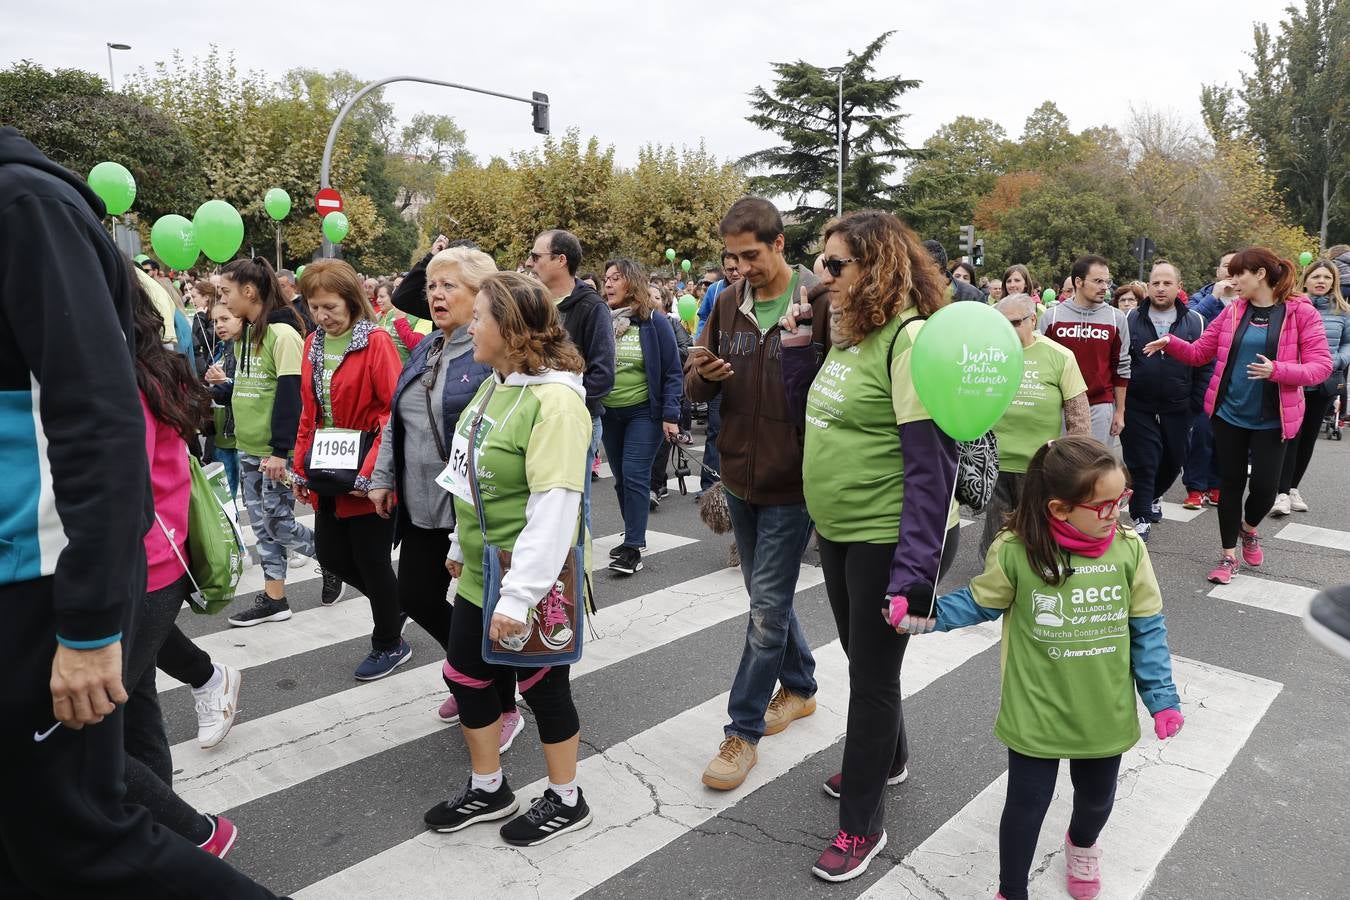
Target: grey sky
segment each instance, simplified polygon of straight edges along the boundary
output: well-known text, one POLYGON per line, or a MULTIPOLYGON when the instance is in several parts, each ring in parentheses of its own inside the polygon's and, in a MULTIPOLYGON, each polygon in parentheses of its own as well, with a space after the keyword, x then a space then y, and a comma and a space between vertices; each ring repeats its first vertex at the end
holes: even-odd
MULTIPOLYGON (((534 89, 551 94, 555 134, 572 125, 615 146, 620 162, 632 162, 644 142, 696 145, 702 139, 716 156, 730 159, 767 145, 769 138, 744 121, 747 91, 771 80, 770 62, 803 59, 827 67, 889 28, 898 31, 879 60, 878 70, 924 81, 907 99, 907 140, 916 145, 958 113, 993 118, 1016 137, 1028 112, 1047 99, 1056 101, 1075 127, 1124 123, 1130 103, 1172 110, 1199 123, 1199 87, 1206 82, 1235 83, 1248 62, 1253 21, 1277 22, 1283 5, 1270 0, 1230 0, 1222 5, 1194 0, 1137 0, 1131 4, 977 0, 955 3, 867 0, 851 3, 598 2, 412 3, 406 0, 303 2, 236 0, 226 3, 132 0, 112 6, 61 0, 21 4, 11 1, 0 36, 0 66, 26 57, 49 67, 78 67, 107 75, 106 41, 126 42, 134 49, 114 54, 118 78, 181 51, 189 58, 213 42, 234 53, 240 66, 278 74, 291 67, 344 68, 371 79, 398 74, 425 75, 527 96, 534 89)), ((526 105, 424 86, 393 86, 386 93, 404 119, 419 110, 451 114, 468 133, 470 150, 482 157, 536 145, 526 105)))

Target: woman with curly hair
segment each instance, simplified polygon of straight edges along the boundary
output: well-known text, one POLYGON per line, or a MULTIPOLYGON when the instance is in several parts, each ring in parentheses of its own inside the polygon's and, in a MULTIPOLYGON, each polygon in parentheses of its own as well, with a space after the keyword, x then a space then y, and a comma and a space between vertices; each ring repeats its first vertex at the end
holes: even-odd
MULTIPOLYGON (((866 210, 847 214, 825 226, 823 281, 830 301, 829 351, 806 397, 803 479, 806 504, 815 524, 828 597, 849 662, 850 692, 842 772, 825 781, 824 792, 841 800, 838 833, 811 871, 827 881, 845 881, 859 876, 887 841, 884 826, 884 786, 905 781, 908 751, 901 707, 900 669, 908 638, 887 625, 884 607, 904 603, 923 614, 931 608, 935 585, 957 547, 958 508, 952 497, 958 461, 956 443, 938 428, 917 396, 911 378, 911 351, 925 319, 947 303, 945 280, 915 233, 890 213, 866 210)), ((789 368, 789 356, 812 352, 795 334, 784 338, 784 367, 789 368)))

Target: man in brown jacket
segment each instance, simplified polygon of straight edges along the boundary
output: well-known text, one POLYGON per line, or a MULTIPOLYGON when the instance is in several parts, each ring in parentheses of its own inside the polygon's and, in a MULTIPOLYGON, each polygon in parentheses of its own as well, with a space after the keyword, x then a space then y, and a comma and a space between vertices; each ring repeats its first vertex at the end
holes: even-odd
MULTIPOLYGON (((802 492, 802 426, 789 401, 780 361, 781 322, 793 302, 804 302, 819 280, 806 268, 790 266, 784 258, 783 220, 774 206, 763 198, 745 197, 735 203, 719 225, 723 241, 742 277, 719 294, 708 321, 690 355, 686 369, 686 393, 694 402, 721 398, 722 429, 718 438, 723 483, 750 604, 746 642, 730 694, 725 739, 703 775, 703 784, 722 791, 739 787, 756 761, 759 738, 782 731, 795 719, 815 712, 814 657, 793 609, 797 575, 811 527, 802 492)), ((821 296, 813 302, 813 322, 828 327, 828 301, 821 296)))

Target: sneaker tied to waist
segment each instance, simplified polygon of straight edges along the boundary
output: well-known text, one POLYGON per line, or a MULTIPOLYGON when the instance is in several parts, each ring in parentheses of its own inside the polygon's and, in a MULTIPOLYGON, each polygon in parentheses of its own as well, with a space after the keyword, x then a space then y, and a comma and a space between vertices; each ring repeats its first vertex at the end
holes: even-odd
POLYGON ((812 873, 826 881, 839 882, 850 880, 863 874, 872 860, 888 842, 885 831, 875 835, 851 835, 841 829, 821 855, 812 869, 812 873))
POLYGON ((812 715, 816 710, 816 700, 812 697, 803 697, 793 693, 784 688, 780 688, 771 700, 765 714, 765 736, 774 735, 784 731, 793 720, 812 715))
POLYGON ((1232 576, 1240 570, 1240 565, 1236 558, 1224 555, 1218 565, 1208 574, 1207 579, 1213 583, 1225 585, 1231 582, 1232 576))
POLYGON ((757 747, 738 735, 728 735, 721 744, 718 753, 708 765, 702 777, 703 784, 715 790, 731 790, 740 786, 757 761, 757 747))
POLYGON ((1241 535, 1241 551, 1244 562, 1251 567, 1260 566, 1264 560, 1264 554, 1260 544, 1258 533, 1254 530, 1250 531, 1242 530, 1241 535))
POLYGON ((1090 847, 1076 847, 1066 834, 1064 843, 1066 856, 1066 885, 1068 894, 1076 900, 1092 900, 1098 896, 1101 890, 1100 869, 1101 849, 1095 844, 1090 847))
POLYGON ((199 726, 198 741, 200 748, 209 749, 219 744, 229 732, 238 711, 238 700, 241 683, 241 673, 233 667, 217 664, 216 668, 220 675, 219 684, 213 688, 209 686, 192 690, 199 726))
MULTIPOLYGON (((836 799, 840 798, 842 794, 843 775, 842 772, 833 775, 823 783, 823 790, 827 795, 836 799)), ((907 780, 908 774, 907 767, 903 764, 893 764, 886 778, 886 785, 891 786, 899 785, 907 780)))
POLYGON ((400 638, 399 645, 392 649, 386 650, 373 649, 357 668, 353 676, 358 680, 365 681, 377 680, 392 674, 395 669, 410 660, 412 653, 411 647, 406 640, 400 638))
POLYGON ((1309 508, 1307 503, 1301 495, 1297 488, 1291 488, 1288 495, 1291 510, 1295 512, 1307 512, 1309 508))
POLYGON ((1204 501, 1204 493, 1198 490, 1190 490, 1186 495, 1182 505, 1184 509, 1193 510, 1201 509, 1204 501))
POLYGON ((499 753, 503 753, 510 749, 519 733, 523 730, 524 720, 518 709, 503 713, 501 720, 501 730, 499 742, 499 753))
POLYGON ((223 859, 233 846, 237 838, 238 834, 233 822, 223 816, 214 816, 209 815, 205 817, 212 822, 213 828, 211 836, 203 843, 198 846, 215 857, 223 859))

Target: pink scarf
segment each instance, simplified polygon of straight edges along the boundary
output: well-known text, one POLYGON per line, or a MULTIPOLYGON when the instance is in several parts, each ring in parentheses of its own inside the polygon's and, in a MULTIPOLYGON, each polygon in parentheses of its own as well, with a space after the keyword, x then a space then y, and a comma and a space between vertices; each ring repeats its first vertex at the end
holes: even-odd
POLYGON ((1065 550, 1088 558, 1099 558, 1107 551, 1115 537, 1114 527, 1105 537, 1098 538, 1090 536, 1067 522, 1051 516, 1050 521, 1051 531, 1057 543, 1065 550))

